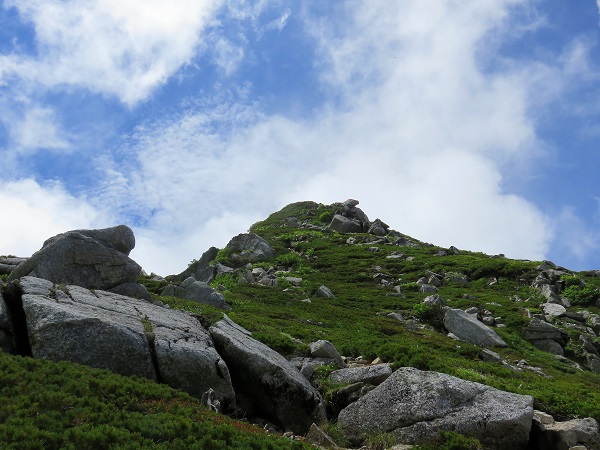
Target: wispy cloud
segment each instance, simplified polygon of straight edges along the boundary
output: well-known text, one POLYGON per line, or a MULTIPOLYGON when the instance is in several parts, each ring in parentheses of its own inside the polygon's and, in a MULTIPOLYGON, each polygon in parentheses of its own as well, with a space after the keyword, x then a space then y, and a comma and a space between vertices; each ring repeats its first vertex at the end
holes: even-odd
POLYGON ((12 120, 5 122, 5 126, 7 126, 11 140, 11 154, 29 154, 40 150, 67 151, 70 149, 71 145, 68 137, 59 124, 54 111, 49 108, 37 106, 31 106, 26 108, 22 116, 18 117, 12 116, 12 120))
POLYGON ((288 202, 308 199, 328 203, 356 197, 371 218, 380 217, 393 227, 418 238, 443 245, 533 259, 544 259, 560 231, 557 225, 577 222, 554 218, 511 188, 510 180, 532 175, 531 160, 542 156, 547 144, 536 132, 542 111, 556 105, 562 94, 590 72, 589 47, 574 42, 560 53, 524 60, 502 53, 502 42, 535 31, 546 24, 540 15, 527 16, 529 2, 518 0, 473 1, 427 0, 349 2, 336 6, 315 2, 303 7, 293 19, 304 20, 304 48, 312 47, 312 58, 303 61, 319 81, 311 114, 292 118, 266 110, 252 93, 252 80, 233 86, 246 65, 253 65, 253 47, 271 25, 285 33, 290 9, 277 6, 277 14, 263 15, 268 2, 229 2, 209 25, 211 14, 221 3, 197 3, 189 19, 174 13, 172 23, 183 29, 184 43, 166 28, 163 37, 147 37, 153 18, 131 19, 134 2, 124 4, 69 2, 70 11, 64 2, 33 0, 14 6, 36 26, 39 43, 46 43, 38 58, 7 56, 4 77, 27 75, 48 86, 73 84, 118 97, 130 105, 144 98, 192 57, 200 42, 212 48, 204 54, 234 80, 199 99, 191 99, 175 114, 149 118, 94 161, 102 179, 88 200, 95 211, 111 211, 115 218, 135 227, 138 238, 137 258, 146 270, 165 274, 179 271, 211 245, 224 245, 227 239, 288 202), (38 74, 41 68, 64 67, 86 75, 61 75, 60 71, 45 78, 38 74), (102 67, 83 53, 83 47, 98 49, 102 67), (79 26, 87 20, 94 31, 87 36, 79 26), (81 47, 71 42, 82 36, 88 40, 81 47), (335 14, 322 14, 321 8, 335 8, 335 14), (106 38, 105 27, 117 29, 106 38), (245 21, 245 27, 243 33, 235 26, 245 21), (59 24, 46 24, 54 16, 59 24), (47 7, 52 14, 41 17, 47 7))
MULTIPOLYGON (((332 85, 337 91, 315 116, 302 120, 263 115, 257 106, 230 102, 219 110, 195 109, 182 112, 180 116, 140 127, 128 141, 127 152, 138 156, 120 172, 127 180, 127 194, 140 209, 139 216, 150 217, 145 229, 166 231, 173 236, 195 235, 207 222, 227 211, 239 218, 262 216, 291 201, 311 199, 328 203, 356 196, 367 213, 381 218, 402 231, 431 242, 526 258, 542 258, 547 252, 552 234, 550 220, 530 202, 505 190, 503 183, 503 164, 526 157, 537 144, 534 124, 528 114, 528 82, 520 68, 487 74, 478 65, 480 45, 490 31, 501 25, 512 2, 473 3, 461 10, 451 8, 454 2, 414 2, 390 7, 388 2, 353 3, 353 27, 320 26, 318 21, 307 22, 321 58, 314 63, 321 68, 324 82, 332 85)), ((197 255, 212 243, 209 236, 198 242, 197 255)), ((108 202, 123 203, 123 198, 106 196, 108 202)))
POLYGON ((0 56, 0 84, 15 79, 40 86, 53 87, 68 85, 81 87, 97 93, 115 96, 128 105, 132 105, 144 99, 182 66, 190 61, 200 43, 201 33, 223 2, 219 0, 182 0, 174 3, 157 0, 104 0, 84 1, 32 0, 18 1, 8 0, 3 3, 5 8, 15 8, 23 19, 31 23, 35 30, 37 52, 34 56, 17 53, 0 56))
POLYGON ((110 218, 90 205, 85 199, 73 197, 58 183, 47 183, 42 185, 32 179, 22 179, 17 181, 0 181, 0 203, 5 211, 10 211, 11 220, 0 220, 0 254, 15 254, 19 256, 28 256, 41 248, 43 242, 50 237, 68 230, 107 226, 110 222, 110 218))

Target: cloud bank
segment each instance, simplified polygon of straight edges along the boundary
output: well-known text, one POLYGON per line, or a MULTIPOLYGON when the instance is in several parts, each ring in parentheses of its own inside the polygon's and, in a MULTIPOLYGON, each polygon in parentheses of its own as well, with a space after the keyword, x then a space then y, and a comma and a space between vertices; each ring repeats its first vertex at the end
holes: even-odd
POLYGON ((223 1, 219 0, 179 0, 175 3, 158 0, 71 0, 67 1, 51 0, 6 0, 4 7, 17 9, 21 18, 29 22, 36 32, 36 55, 25 55, 17 52, 0 56, 0 85, 16 78, 26 83, 50 88, 68 85, 85 88, 97 93, 116 96, 119 100, 131 106, 145 98, 192 58, 201 42, 199 36, 223 1))
MULTIPOLYGON (((552 235, 549 221, 533 204, 505 190, 501 173, 508 162, 527 157, 536 142, 535 127, 528 115, 528 84, 519 69, 486 73, 480 54, 489 39, 502 32, 512 1, 471 4, 459 9, 454 1, 413 2, 390 7, 388 2, 353 3, 347 13, 352 15, 352 28, 322 23, 307 15, 304 23, 316 46, 322 82, 336 91, 315 116, 297 120, 276 116, 264 116, 256 108, 233 103, 216 110, 187 110, 176 118, 153 123, 148 127, 141 127, 133 134, 126 152, 137 156, 121 173, 126 187, 115 201, 122 204, 124 195, 132 196, 148 229, 189 235, 224 210, 238 216, 263 216, 291 201, 310 199, 327 203, 356 197, 373 220, 377 215, 401 231, 427 241, 516 257, 539 259, 545 255, 552 235)), ((198 237, 197 257, 210 244, 210 236, 198 237)))
MULTIPOLYGON (((216 19, 221 2, 187 2, 166 11, 162 2, 94 2, 29 1, 9 3, 33 24, 40 47, 37 57, 2 56, 0 81, 15 77, 46 87, 73 85, 116 98, 130 106, 148 98, 190 60, 202 63, 201 55, 215 64, 225 75, 211 92, 184 99, 178 112, 149 117, 123 136, 112 148, 99 150, 94 162, 99 180, 82 200, 55 186, 27 185, 56 202, 68 204, 84 218, 60 224, 125 222, 135 228, 138 244, 133 255, 148 272, 177 273, 211 245, 224 246, 228 239, 289 202, 307 200, 330 203, 356 197, 371 219, 379 217, 397 230, 429 242, 517 258, 544 259, 558 234, 562 244, 580 255, 586 248, 570 245, 567 229, 581 226, 572 213, 553 219, 518 192, 514 181, 536 176, 532 165, 548 148, 536 129, 542 109, 558 99, 574 80, 590 73, 585 46, 574 44, 556 58, 521 59, 504 51, 502 46, 545 24, 529 10, 531 3, 524 0, 463 1, 427 0, 349 2, 335 6, 312 1, 296 9, 277 3, 264 25, 255 23, 268 8, 261 0, 237 7, 229 2, 216 19), (305 63, 313 69, 319 100, 309 112, 292 115, 268 111, 253 94, 253 83, 242 79, 244 68, 256 66, 258 51, 248 52, 270 30, 281 35, 300 29, 313 54, 305 63), (254 35, 243 28, 220 39, 217 30, 249 19, 254 35), (201 48, 204 37, 215 47, 205 54, 201 48)), ((41 109, 35 118, 51 120, 51 112, 41 109)), ((65 141, 56 132, 54 141, 58 149, 65 141)), ((25 195, 17 192, 14 196, 24 203, 25 195)))

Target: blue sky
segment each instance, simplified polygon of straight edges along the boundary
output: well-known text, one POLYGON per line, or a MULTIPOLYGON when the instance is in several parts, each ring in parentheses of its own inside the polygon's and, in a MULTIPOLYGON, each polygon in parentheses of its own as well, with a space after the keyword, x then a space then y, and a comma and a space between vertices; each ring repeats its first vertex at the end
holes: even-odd
POLYGON ((285 1, 181 0, 0 0, 0 208, 0 254, 31 255, 51 235, 72 229, 104 227, 124 223, 134 228, 138 245, 131 255, 149 272, 176 274, 211 245, 224 246, 230 238, 289 202, 305 200, 329 203, 355 197, 371 219, 380 218, 397 230, 434 244, 526 259, 548 259, 575 270, 600 269, 600 87, 599 6, 594 1, 512 0, 285 1))

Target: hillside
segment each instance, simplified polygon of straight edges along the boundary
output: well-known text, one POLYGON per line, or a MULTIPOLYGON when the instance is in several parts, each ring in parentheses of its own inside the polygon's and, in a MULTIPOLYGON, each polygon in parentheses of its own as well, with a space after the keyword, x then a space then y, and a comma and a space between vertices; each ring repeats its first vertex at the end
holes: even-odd
MULTIPOLYGON (((409 367, 446 374, 514 393, 533 396, 535 409, 552 414, 558 421, 587 416, 600 420, 600 376, 595 371, 593 350, 600 346, 591 323, 599 313, 598 296, 600 281, 597 271, 575 273, 547 262, 514 260, 453 248, 441 248, 391 230, 380 221, 382 232, 341 233, 328 227, 341 204, 327 206, 311 202, 293 203, 252 226, 250 231, 262 237, 274 251, 257 262, 248 261, 228 248, 215 251, 209 261, 192 261, 187 272, 165 278, 146 276, 139 279, 152 294, 153 301, 197 314, 208 325, 222 318, 224 309, 162 294, 170 283, 176 289, 186 276, 210 263, 224 268, 210 283, 221 294, 230 308, 228 317, 249 331, 257 339, 288 358, 310 357, 310 344, 321 339, 331 342, 347 362, 361 363, 377 359, 391 364, 392 368, 409 367), (444 324, 445 305, 453 309, 468 310, 495 331, 508 346, 493 349, 502 360, 482 359, 482 347, 449 337, 444 324), (543 308, 549 301, 540 275, 550 273, 557 278, 551 281, 571 305, 549 320, 564 332, 563 356, 538 349, 529 335, 532 321, 551 317, 543 308)), ((247 424, 242 425, 203 410, 198 400, 162 385, 119 376, 66 363, 52 363, 2 354, 2 388, 5 419, 0 430, 0 440, 8 448, 87 448, 179 448, 285 448, 304 445, 298 441, 266 435, 247 424), (28 387, 9 388, 12 380, 26 378, 28 387), (204 440, 192 439, 191 434, 205 434, 204 440), (82 381, 75 384, 63 381, 74 377, 82 381), (15 435, 16 425, 27 431, 15 435), (189 435, 184 441, 179 437, 182 433, 189 435), (34 397, 29 386, 36 386, 34 397)), ((335 436, 335 398, 341 387, 326 377, 335 368, 327 365, 315 369, 314 382, 325 398, 332 424, 325 427, 335 436)))
MULTIPOLYGON (((372 359, 379 357, 396 365, 439 371, 513 392, 534 395, 537 408, 561 417, 590 416, 600 419, 600 378, 588 370, 580 370, 548 353, 539 350, 523 338, 530 319, 527 314, 541 314, 540 306, 545 300, 539 290, 530 286, 539 273, 540 261, 523 261, 462 250, 454 251, 427 244, 405 235, 380 243, 381 238, 364 233, 348 235, 313 228, 296 228, 286 225, 293 216, 298 222, 321 227, 328 224, 335 208, 307 202, 290 205, 261 222, 255 224, 250 228, 270 243, 276 251, 276 257, 253 265, 267 270, 273 267, 278 279, 278 287, 267 287, 256 284, 240 284, 234 275, 218 276, 213 285, 221 287, 232 310, 228 313, 231 318, 253 332, 255 337, 287 355, 305 353, 309 343, 319 339, 330 340, 342 355, 372 359), (531 370, 516 372, 496 364, 483 362, 478 357, 480 347, 452 340, 439 331, 441 324, 434 308, 425 307, 422 302, 427 295, 419 292, 418 279, 437 273, 442 282, 436 292, 454 308, 464 309, 472 307, 490 311, 505 327, 495 329, 510 347, 497 350, 506 360, 515 363, 524 359, 530 367, 539 367, 545 376, 531 370), (315 294, 321 285, 328 286, 336 298, 322 298, 315 294), (408 319, 402 322, 388 317, 389 312, 397 312, 408 319), (297 287, 286 281, 287 277, 303 278, 297 287), (408 245, 393 245, 397 238, 408 245), (400 286, 400 295, 393 286, 400 286)), ((596 304, 600 279, 595 272, 572 273, 563 278, 576 277, 584 281, 586 287, 573 289, 582 299, 573 299, 572 313, 587 311, 593 314, 600 313, 596 304), (585 293, 591 293, 586 301, 585 293)), ((586 366, 579 340, 578 321, 565 317, 561 321, 570 338, 565 350, 567 359, 586 366)), ((225 251, 220 251, 217 260, 235 267, 235 262, 228 259, 225 251)), ((200 313, 206 308, 194 306, 200 313)))

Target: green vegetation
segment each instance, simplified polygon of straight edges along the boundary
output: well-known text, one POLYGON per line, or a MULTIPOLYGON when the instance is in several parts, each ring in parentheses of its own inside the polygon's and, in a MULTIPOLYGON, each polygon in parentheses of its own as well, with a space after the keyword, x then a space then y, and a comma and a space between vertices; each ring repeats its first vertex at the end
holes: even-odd
MULTIPOLYGON (((267 240, 276 252, 275 258, 253 265, 264 268, 275 267, 281 279, 285 276, 303 278, 301 285, 295 288, 283 282, 277 287, 229 283, 224 294, 233 311, 227 313, 232 319, 253 332, 258 339, 288 356, 306 354, 308 344, 319 339, 330 340, 342 354, 349 356, 379 357, 397 367, 409 366, 446 373, 516 393, 533 395, 536 407, 560 418, 590 416, 600 420, 600 377, 588 371, 577 371, 571 366, 555 359, 553 355, 540 351, 522 338, 528 322, 526 308, 536 313, 543 299, 539 291, 530 287, 538 273, 536 269, 540 262, 514 260, 467 251, 438 257, 441 248, 425 244, 414 246, 395 246, 396 236, 389 237, 388 243, 370 244, 378 238, 365 234, 353 234, 357 244, 351 245, 346 242, 350 236, 325 230, 321 217, 326 213, 333 215, 335 208, 308 202, 291 204, 252 226, 251 230, 267 240), (417 280, 432 273, 439 274, 442 283, 437 292, 451 307, 463 309, 472 306, 490 310, 494 317, 501 317, 506 327, 496 329, 510 347, 495 350, 511 364, 524 359, 532 366, 541 368, 546 377, 527 370, 516 372, 497 364, 482 362, 478 356, 480 348, 466 343, 458 343, 435 330, 441 328, 439 309, 422 306, 422 300, 428 295, 420 292, 417 280), (295 228, 285 225, 289 217, 295 217, 298 222, 322 227, 318 229, 295 228), (320 285, 328 286, 336 296, 331 299, 317 297, 316 292, 320 285), (404 324, 386 315, 397 311, 409 320, 404 324), (403 258, 386 258, 395 252, 402 252, 403 258), (467 284, 456 281, 462 276, 467 277, 467 284), (378 246, 379 252, 368 251, 373 246, 378 246), (392 288, 400 285, 400 295, 392 288)), ((587 291, 600 288, 600 278, 581 273, 575 276, 584 281, 587 291)), ((567 349, 567 357, 577 360, 576 332, 567 349)), ((181 308, 185 301, 159 298, 167 303, 181 308)), ((210 308, 196 306, 196 312, 202 314, 210 308)), ((585 306, 589 311, 598 313, 597 307, 585 306)), ((324 394, 333 387, 324 385, 324 394)))
MULTIPOLYGON (((600 376, 586 370, 580 371, 531 345, 523 337, 529 312, 538 313, 545 299, 530 285, 537 275, 539 262, 514 260, 466 251, 442 255, 441 248, 427 244, 397 246, 397 239, 419 242, 401 234, 391 234, 385 243, 367 234, 342 235, 325 229, 336 208, 305 201, 288 206, 252 226, 251 230, 267 240, 276 252, 272 259, 253 264, 253 268, 275 269, 280 284, 276 287, 238 283, 239 274, 220 275, 211 284, 222 291, 232 309, 227 312, 231 319, 253 332, 254 337, 287 356, 308 354, 308 344, 319 339, 329 339, 344 356, 379 357, 397 367, 408 366, 445 373, 505 390, 534 396, 534 407, 554 415, 559 420, 575 417, 593 417, 600 421, 600 376), (442 283, 437 292, 452 308, 476 307, 488 310, 506 326, 496 330, 510 347, 495 350, 512 365, 521 360, 540 369, 543 374, 528 370, 514 371, 501 365, 479 360, 480 347, 453 340, 441 333, 441 309, 422 305, 425 295, 416 280, 436 273, 442 283), (335 293, 335 298, 322 298, 315 294, 322 284, 335 293), (322 228, 294 228, 285 224, 296 222, 322 228), (286 276, 303 279, 296 286, 285 280, 286 276), (390 312, 401 313, 405 322, 387 316, 390 312)), ((261 430, 208 412, 189 396, 157 384, 64 363, 56 364, 0 354, 0 440, 6 448, 187 448, 302 448, 300 443, 265 435, 261 430)), ((566 287, 563 293, 577 307, 598 314, 597 302, 600 277, 583 272, 562 277, 566 287)), ((198 315, 206 325, 221 319, 223 311, 210 306, 158 295, 165 283, 144 277, 140 278, 156 300, 198 315)), ((421 449, 468 450, 480 448, 479 442, 453 433, 442 433, 437 441, 417 447, 421 449)), ((325 380, 331 366, 314 370, 326 399, 339 387, 325 380)), ((578 330, 568 329, 571 339, 566 349, 566 357, 583 363, 577 342, 578 330)), ((389 435, 373 435, 367 441, 369 448, 385 448, 389 435)), ((324 427, 341 445, 345 444, 335 422, 324 427)), ((225 249, 220 251, 215 261, 236 268, 225 249)))
POLYGON ((298 442, 268 434, 260 428, 216 414, 201 406, 198 400, 168 387, 143 379, 119 376, 103 370, 93 369, 65 362, 52 363, 45 360, 19 357, 0 353, 0 440, 3 449, 78 449, 262 449, 299 449, 308 447, 298 442))
POLYGON ((441 431, 439 435, 438 439, 430 443, 422 445, 416 446, 414 450, 478 450, 482 448, 480 442, 474 438, 468 438, 462 435, 452 432, 447 432, 441 431))

